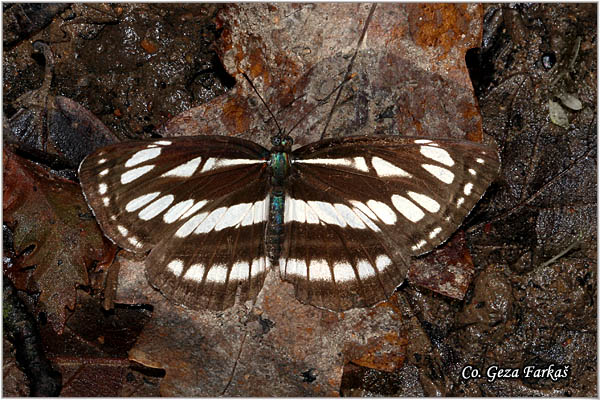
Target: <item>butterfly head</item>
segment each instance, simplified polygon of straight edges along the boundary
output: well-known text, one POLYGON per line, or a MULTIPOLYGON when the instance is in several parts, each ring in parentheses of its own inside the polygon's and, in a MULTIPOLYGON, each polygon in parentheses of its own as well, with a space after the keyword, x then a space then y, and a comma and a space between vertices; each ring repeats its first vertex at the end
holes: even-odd
POLYGON ((289 136, 284 136, 276 135, 271 138, 271 142, 273 146, 271 150, 273 152, 284 152, 288 153, 292 151, 291 150, 293 143, 293 139, 289 136))

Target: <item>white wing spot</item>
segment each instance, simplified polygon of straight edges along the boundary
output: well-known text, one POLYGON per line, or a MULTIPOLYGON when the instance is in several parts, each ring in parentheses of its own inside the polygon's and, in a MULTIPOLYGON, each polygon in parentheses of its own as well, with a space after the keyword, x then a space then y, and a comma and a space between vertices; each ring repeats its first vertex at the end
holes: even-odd
POLYGON ((266 261, 265 257, 261 257, 259 258, 253 259, 251 266, 251 277, 254 277, 264 272, 266 265, 266 261))
POLYGON ((460 197, 457 201, 457 208, 460 208, 465 201, 464 197, 460 197))
POLYGON ((344 204, 336 203, 334 206, 336 210, 341 217, 350 227, 358 229, 366 229, 366 227, 362 220, 355 214, 353 210, 344 204))
POLYGON ((295 199, 291 198, 290 196, 286 196, 285 204, 284 217, 284 223, 296 221, 301 223, 305 223, 306 219, 306 204, 303 200, 295 199))
POLYGON ((376 232, 380 231, 379 227, 372 220, 378 220, 377 216, 372 212, 372 210, 363 203, 358 201, 349 201, 354 206, 353 210, 360 219, 366 224, 368 228, 376 232))
POLYGON ((397 195, 393 195, 391 199, 393 204, 398 211, 406 218, 412 222, 417 222, 421 220, 425 215, 423 211, 416 205, 411 201, 403 196, 397 195))
POLYGON ((344 282, 356 280, 356 275, 354 270, 350 264, 346 262, 339 262, 334 264, 334 278, 336 282, 344 282))
POLYGON ((354 160, 354 167, 358 170, 365 172, 369 172, 369 169, 364 158, 362 157, 355 157, 354 160))
POLYGON ((326 280, 330 281, 332 278, 328 263, 323 259, 319 259, 317 260, 312 260, 310 263, 309 270, 310 276, 310 280, 326 280))
POLYGON ((99 173, 100 176, 104 176, 108 174, 109 170, 108 168, 103 170, 99 173))
POLYGON ((159 156, 162 150, 161 148, 153 148, 141 150, 133 154, 131 158, 125 163, 125 167, 131 167, 139 164, 153 159, 159 156))
POLYGON ((249 279, 250 266, 248 262, 243 261, 237 262, 232 265, 231 271, 229 277, 229 281, 235 281, 233 280, 243 281, 249 279))
POLYGON ((481 158, 477 158, 476 161, 478 163, 483 164, 486 162, 481 158))
POLYGON ((209 158, 205 163, 201 171, 201 173, 212 170, 215 164, 216 160, 215 158, 209 158))
POLYGON ((357 264, 357 267, 359 276, 362 280, 367 279, 375 275, 375 271, 373 267, 369 261, 365 260, 359 260, 357 264))
POLYGON ((198 167, 201 161, 202 157, 197 157, 185 163, 162 174, 161 177, 191 177, 194 173, 198 167))
POLYGON ((475 170, 470 168, 469 170, 468 168, 468 171, 471 175, 476 176, 477 174, 475 170))
POLYGON ((426 195, 409 191, 408 195, 422 207, 428 211, 433 213, 440 211, 440 205, 438 202, 426 195))
POLYGON ((452 172, 445 168, 429 164, 422 164, 422 167, 436 178, 441 181, 447 184, 451 184, 454 179, 454 175, 452 172))
POLYGON ((174 259, 176 260, 172 260, 167 266, 167 270, 168 268, 175 276, 179 277, 181 274, 183 270, 183 265, 184 265, 182 261, 178 259, 174 259))
POLYGON ((156 166, 153 165, 149 165, 141 167, 126 172, 121 175, 121 182, 122 184, 126 184, 131 182, 137 179, 151 170, 156 166))
POLYGON ((219 207, 211 212, 197 227, 194 231, 194 234, 207 233, 214 229, 216 224, 217 224, 227 211, 227 207, 219 207))
POLYGON ((363 203, 358 201, 350 201, 351 204, 357 209, 358 209, 368 216, 369 218, 373 220, 377 220, 378 219, 376 215, 374 214, 372 210, 363 203))
POLYGON ((106 183, 100 183, 98 187, 98 193, 102 195, 106 193, 108 188, 106 183))
POLYGON ((411 177, 412 175, 391 163, 381 158, 377 157, 373 157, 371 161, 373 166, 375 169, 378 176, 383 177, 395 177, 393 176, 402 177, 411 177))
POLYGON ((118 225, 117 228, 119 232, 122 236, 128 236, 129 232, 128 229, 121 225, 118 225))
POLYGON ((143 247, 142 243, 140 243, 136 237, 129 237, 128 239, 129 243, 133 245, 134 247, 139 248, 143 247))
POLYGON ((436 237, 442 230, 442 228, 441 227, 437 227, 431 231, 429 235, 429 238, 432 239, 436 237))
POLYGON ((454 165, 454 161, 446 150, 437 147, 427 146, 420 146, 420 153, 424 156, 445 165, 450 167, 454 165))
POLYGON ((223 217, 215 226, 215 231, 219 231, 226 228, 236 226, 241 223, 243 219, 251 209, 254 205, 251 203, 241 203, 235 205, 228 208, 223 217))
POLYGON ((190 235, 196 228, 206 217, 209 213, 201 213, 191 218, 187 221, 175 232, 175 236, 180 238, 184 238, 190 235))
POLYGON ((190 199, 178 203, 174 205, 164 214, 163 219, 164 222, 169 224, 172 223, 181 217, 193 204, 194 200, 190 199))
POLYGON ((261 223, 266 221, 269 211, 268 212, 269 204, 269 197, 268 194, 266 198, 253 204, 250 204, 249 208, 246 213, 242 217, 241 222, 239 222, 242 226, 246 226, 261 223))
POLYGON ((214 264, 216 265, 212 265, 208 271, 206 278, 206 281, 209 282, 223 283, 226 281, 227 275, 227 269, 224 265, 220 264, 214 264))
POLYGON ((464 187, 464 194, 468 196, 469 195, 471 194, 473 186, 473 184, 469 182, 464 187))
POLYGON ((366 204, 377 216, 380 220, 386 224, 390 225, 396 223, 397 219, 396 215, 392 209, 388 206, 385 203, 373 200, 369 200, 366 204))
POLYGON ((172 203, 174 199, 174 195, 168 194, 170 195, 166 195, 151 203, 139 212, 138 217, 143 220, 149 220, 155 217, 164 211, 172 203))
POLYGON ((155 144, 162 145, 168 145, 172 144, 172 142, 167 140, 163 140, 155 142, 154 141, 155 144))
POLYGON ((110 198, 105 196, 105 197, 102 198, 102 199, 104 206, 108 206, 110 203, 110 198))
POLYGON ((184 279, 192 280, 197 282, 201 282, 203 278, 205 270, 204 266, 201 264, 193 264, 186 272, 184 276, 184 279))
POLYGON ((432 143, 432 141, 427 139, 418 139, 414 141, 414 143, 419 144, 427 144, 432 143))
POLYGON ((205 163, 201 171, 201 173, 205 172, 219 168, 222 168, 230 166, 249 165, 254 164, 262 164, 266 162, 265 160, 243 159, 227 159, 209 158, 205 163))
POLYGON ((253 219, 253 223, 257 224, 266 221, 269 214, 269 208, 270 204, 268 195, 264 200, 255 203, 253 208, 254 214, 253 219))
POLYGON ((425 245, 428 243, 424 240, 419 241, 416 245, 412 246, 412 250, 416 251, 420 249, 425 245))
POLYGON ((194 214, 195 213, 207 204, 209 202, 206 200, 201 200, 185 212, 180 218, 180 219, 184 219, 194 214))
POLYGON ((103 158, 97 161, 99 162, 96 164, 100 165, 103 164, 108 160, 105 158, 103 158))
POLYGON ((138 197, 128 202, 125 208, 127 212, 132 212, 137 210, 156 198, 160 193, 161 192, 154 192, 152 193, 146 194, 138 197))
POLYGON ((381 255, 380 255, 376 258, 375 263, 377 268, 380 272, 386 269, 386 268, 392 264, 391 260, 387 255, 383 254, 381 255))
POLYGON ((308 201, 307 204, 316 214, 321 221, 327 224, 337 225, 341 227, 346 227, 346 222, 341 219, 337 213, 333 205, 330 203, 319 201, 308 201))
POLYGON ((296 163, 309 164, 314 164, 328 166, 341 166, 356 169, 361 171, 368 172, 369 170, 363 157, 356 157, 353 159, 342 158, 334 159, 296 159, 292 162, 296 163))
POLYGON ((308 268, 306 263, 304 260, 300 260, 294 259, 292 264, 292 272, 290 273, 303 277, 304 279, 308 279, 308 268))
MULTIPOLYGON (((307 277, 306 272, 307 274, 306 265, 304 261, 291 258, 285 261, 285 276, 291 275, 298 276, 305 278, 307 277)), ((281 260, 280 262, 280 269, 281 267, 281 260)))

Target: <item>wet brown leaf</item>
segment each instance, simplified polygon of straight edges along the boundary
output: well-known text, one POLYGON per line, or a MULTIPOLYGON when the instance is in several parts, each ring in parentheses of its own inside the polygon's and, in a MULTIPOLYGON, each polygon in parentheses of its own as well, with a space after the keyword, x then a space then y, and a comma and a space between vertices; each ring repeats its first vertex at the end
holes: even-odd
POLYGON ((76 296, 76 287, 89 284, 87 269, 93 261, 101 259, 104 253, 106 244, 100 231, 95 222, 91 217, 78 185, 53 175, 43 168, 17 156, 6 148, 3 154, 4 177, 3 198, 4 221, 13 231, 15 252, 22 257, 7 273, 16 284, 21 283, 19 289, 40 292, 38 311, 44 311, 51 326, 58 332, 62 332, 69 309, 74 309, 76 296), (24 273, 26 278, 22 279, 24 273))
POLYGON ((101 147, 117 142, 118 138, 87 109, 71 99, 61 96, 54 96, 50 93, 53 74, 53 56, 49 47, 41 42, 35 42, 34 50, 44 54, 46 65, 44 81, 40 88, 24 94, 16 100, 14 106, 19 109, 8 121, 11 135, 23 146, 55 155, 62 167, 76 168, 86 155, 101 147))
POLYGON ((44 339, 45 353, 54 366, 62 375, 62 396, 110 396, 115 397, 127 394, 134 396, 150 395, 144 383, 142 376, 154 382, 154 395, 156 395, 160 377, 145 369, 141 369, 128 360, 127 353, 137 338, 144 325, 151 318, 151 313, 143 308, 135 307, 118 307, 108 312, 101 309, 101 301, 78 289, 77 294, 77 305, 67 321, 64 332, 60 335, 47 327, 42 327, 42 335, 44 339))

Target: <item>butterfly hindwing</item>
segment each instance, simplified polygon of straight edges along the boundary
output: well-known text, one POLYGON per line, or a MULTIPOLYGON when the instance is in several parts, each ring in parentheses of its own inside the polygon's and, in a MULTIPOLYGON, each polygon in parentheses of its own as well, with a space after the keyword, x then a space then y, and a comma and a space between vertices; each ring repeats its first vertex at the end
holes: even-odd
POLYGON ((242 299, 255 297, 262 286, 266 262, 262 241, 268 215, 268 175, 266 169, 267 150, 255 143, 237 138, 196 136, 124 143, 106 147, 87 157, 80 166, 80 180, 86 198, 104 232, 121 247, 136 252, 151 251, 146 262, 146 269, 150 282, 173 300, 191 307, 221 309, 232 305, 236 292, 242 299))
POLYGON ((261 288, 269 265, 265 252, 263 239, 267 221, 269 204, 268 189, 265 180, 258 180, 242 187, 237 191, 212 202, 210 206, 195 214, 172 235, 159 243, 150 253, 146 261, 146 270, 150 282, 168 297, 179 303, 195 309, 224 309, 230 307, 235 303, 255 298, 261 288), (263 197, 257 201, 257 193, 261 193, 263 197))
POLYGON ((295 284, 297 297, 304 302, 327 308, 341 310, 360 305, 370 305, 386 298, 405 278, 409 257, 426 253, 445 241, 458 227, 483 194, 497 173, 499 165, 497 153, 489 147, 467 141, 448 139, 389 137, 360 137, 325 140, 294 150, 285 218, 286 234, 280 263, 281 277, 295 284))

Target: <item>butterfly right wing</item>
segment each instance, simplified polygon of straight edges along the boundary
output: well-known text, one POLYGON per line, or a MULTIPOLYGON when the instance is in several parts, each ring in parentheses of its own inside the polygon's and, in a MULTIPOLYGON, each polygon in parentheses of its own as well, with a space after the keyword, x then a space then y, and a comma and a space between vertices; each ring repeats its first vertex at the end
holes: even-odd
POLYGON ((495 177, 499 168, 499 159, 496 150, 487 146, 462 140, 392 136, 330 138, 293 151, 292 168, 285 204, 285 238, 279 263, 282 278, 294 284, 297 298, 302 302, 337 311, 374 304, 390 295, 394 289, 404 281, 411 257, 426 253, 448 239, 481 197, 495 177))

